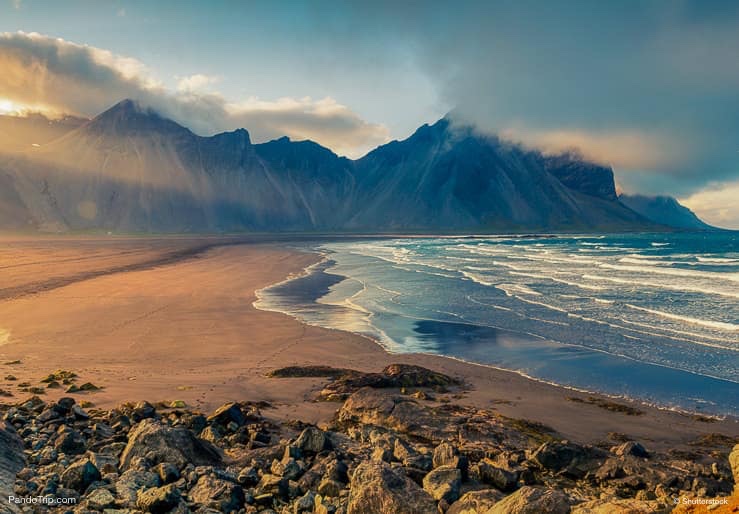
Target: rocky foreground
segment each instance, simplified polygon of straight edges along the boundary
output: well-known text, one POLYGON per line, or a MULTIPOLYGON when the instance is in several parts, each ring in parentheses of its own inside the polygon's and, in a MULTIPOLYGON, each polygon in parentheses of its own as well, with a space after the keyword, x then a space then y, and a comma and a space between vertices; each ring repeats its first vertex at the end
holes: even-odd
POLYGON ((301 376, 326 377, 328 383, 316 400, 340 402, 333 424, 317 427, 296 420, 280 424, 269 419, 269 403, 227 403, 208 416, 194 412, 179 402, 157 405, 147 403, 127 404, 111 410, 84 408, 69 396, 49 403, 36 396, 20 403, 0 405, 5 424, 0 427, 0 511, 44 512, 173 513, 197 512, 398 514, 555 513, 671 512, 675 498, 726 498, 729 510, 738 504, 731 493, 739 476, 739 446, 735 440, 717 435, 666 453, 655 453, 620 433, 594 447, 561 440, 554 431, 534 421, 506 418, 490 410, 455 405, 454 400, 465 385, 450 377, 414 366, 392 365, 379 374, 321 367, 283 368, 272 373, 275 378, 301 376), (18 498, 33 497, 75 498, 74 505, 13 504, 5 501, 10 494, 18 498))

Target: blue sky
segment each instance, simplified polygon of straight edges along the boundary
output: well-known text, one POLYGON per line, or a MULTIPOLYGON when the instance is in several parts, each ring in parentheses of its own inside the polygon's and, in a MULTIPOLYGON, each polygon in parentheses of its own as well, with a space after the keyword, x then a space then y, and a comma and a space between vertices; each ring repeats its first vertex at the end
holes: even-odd
POLYGON ((0 62, 7 73, 0 80, 0 109, 36 108, 93 115, 122 95, 140 97, 201 134, 245 126, 256 141, 283 135, 314 139, 340 153, 357 156, 386 140, 405 137, 420 125, 452 111, 457 118, 525 144, 553 152, 577 146, 586 156, 612 165, 623 190, 676 195, 710 222, 739 229, 739 42, 739 2, 592 2, 475 1, 457 2, 154 2, 117 0, 71 1, 0 0, 0 62))

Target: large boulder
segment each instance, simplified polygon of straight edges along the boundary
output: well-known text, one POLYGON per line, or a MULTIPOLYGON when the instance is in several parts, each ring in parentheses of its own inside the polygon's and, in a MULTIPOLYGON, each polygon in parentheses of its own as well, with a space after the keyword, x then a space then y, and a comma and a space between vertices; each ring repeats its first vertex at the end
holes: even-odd
POLYGON ((357 424, 381 426, 403 433, 412 433, 429 438, 445 438, 455 433, 454 427, 450 426, 448 417, 436 415, 428 408, 408 397, 391 393, 386 390, 365 387, 352 394, 344 403, 337 416, 338 421, 343 424, 357 424))
POLYGON ((170 427, 152 419, 145 419, 133 428, 130 433, 128 443, 120 457, 120 470, 127 470, 135 458, 140 457, 150 460, 152 465, 168 462, 181 469, 188 464, 192 464, 196 466, 215 466, 220 464, 222 459, 218 449, 206 441, 199 439, 189 430, 183 427, 170 427))
POLYGON ((437 512, 436 503, 431 496, 403 473, 382 462, 364 462, 357 467, 352 476, 347 514, 425 514, 437 512))
POLYGON ((539 487, 535 487, 525 486, 496 504, 485 513, 488 514, 566 514, 570 512, 570 508, 568 497, 561 491, 554 489, 547 489, 539 487))

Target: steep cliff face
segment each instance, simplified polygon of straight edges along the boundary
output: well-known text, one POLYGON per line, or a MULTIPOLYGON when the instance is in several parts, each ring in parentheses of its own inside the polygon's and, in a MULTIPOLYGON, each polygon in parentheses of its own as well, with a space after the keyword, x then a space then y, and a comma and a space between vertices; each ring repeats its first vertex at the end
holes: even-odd
POLYGON ((575 153, 570 152, 559 155, 542 157, 542 164, 545 170, 556 177, 559 181, 567 187, 585 194, 611 201, 617 200, 613 171, 610 167, 604 166, 589 162, 575 153))
POLYGON ((686 229, 711 230, 715 228, 701 221, 689 208, 680 204, 675 198, 668 196, 621 195, 619 199, 622 203, 651 221, 663 225, 675 228, 686 229))
POLYGON ((311 141, 292 142, 287 137, 254 146, 244 128, 204 138, 134 102, 124 101, 52 142, 0 161, 0 227, 9 228, 35 227, 45 230, 106 230, 130 232, 291 231, 357 231, 376 232, 404 230, 452 231, 630 229, 649 227, 651 223, 616 201, 611 170, 595 166, 572 157, 548 158, 467 128, 454 126, 446 119, 419 128, 410 138, 379 147, 360 160, 350 161, 311 141))

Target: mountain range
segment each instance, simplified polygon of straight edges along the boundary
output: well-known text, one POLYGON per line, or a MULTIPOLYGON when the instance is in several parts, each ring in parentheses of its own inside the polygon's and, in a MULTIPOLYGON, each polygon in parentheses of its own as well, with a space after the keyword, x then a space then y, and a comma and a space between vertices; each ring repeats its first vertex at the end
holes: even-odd
POLYGON ((586 161, 572 152, 551 157, 444 119, 419 128, 409 138, 382 145, 358 160, 349 160, 312 141, 292 141, 286 137, 255 145, 244 128, 204 138, 132 100, 125 100, 91 120, 69 119, 44 128, 43 141, 23 150, 19 135, 0 160, 0 225, 1 229, 54 231, 101 230, 117 232, 222 232, 247 231, 342 232, 388 232, 611 231, 664 229, 673 219, 659 214, 659 208, 617 197, 612 169, 586 161))

